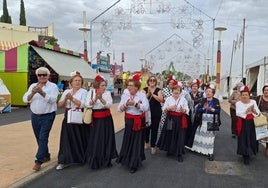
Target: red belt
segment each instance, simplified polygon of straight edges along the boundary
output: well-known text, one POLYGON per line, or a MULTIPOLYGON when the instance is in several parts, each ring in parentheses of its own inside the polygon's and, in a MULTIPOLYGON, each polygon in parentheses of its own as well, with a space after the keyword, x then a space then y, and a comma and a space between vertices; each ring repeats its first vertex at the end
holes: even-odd
POLYGON ((92 114, 93 118, 103 118, 107 117, 111 115, 110 109, 107 109, 103 111, 93 111, 92 114))
MULTIPOLYGON (((243 118, 239 117, 237 117, 237 135, 239 136, 241 132, 242 128, 242 122, 243 118)), ((244 119, 249 120, 250 120, 254 118, 253 114, 247 114, 246 118, 244 119)))
POLYGON ((125 113, 125 118, 129 119, 133 119, 134 120, 132 130, 135 131, 140 131, 141 129, 141 122, 144 117, 145 119, 145 113, 143 113, 140 115, 134 115, 127 113, 125 113))
POLYGON ((182 128, 187 128, 188 124, 187 126, 187 121, 186 114, 181 112, 169 111, 168 110, 168 115, 180 117, 179 116, 183 117, 182 118, 182 128))

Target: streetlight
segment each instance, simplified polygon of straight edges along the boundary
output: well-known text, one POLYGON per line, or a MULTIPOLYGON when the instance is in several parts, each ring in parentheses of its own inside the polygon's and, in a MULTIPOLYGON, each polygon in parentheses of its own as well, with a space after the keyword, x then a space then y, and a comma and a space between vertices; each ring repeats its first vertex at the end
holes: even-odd
POLYGON ((89 63, 88 60, 87 44, 87 32, 91 31, 90 30, 90 29, 86 27, 86 11, 83 11, 83 27, 78 29, 83 32, 84 46, 84 60, 88 63, 89 63))
POLYGON ((92 25, 94 21, 98 19, 98 18, 104 14, 118 3, 122 0, 119 0, 117 1, 109 7, 102 12, 97 16, 90 21, 90 30, 91 28, 90 37, 90 60, 92 60, 92 25))
POLYGON ((224 31, 228 29, 224 27, 216 27, 215 30, 218 31, 218 44, 217 57, 216 72, 216 91, 220 91, 220 81, 221 65, 221 35, 222 31, 224 31))

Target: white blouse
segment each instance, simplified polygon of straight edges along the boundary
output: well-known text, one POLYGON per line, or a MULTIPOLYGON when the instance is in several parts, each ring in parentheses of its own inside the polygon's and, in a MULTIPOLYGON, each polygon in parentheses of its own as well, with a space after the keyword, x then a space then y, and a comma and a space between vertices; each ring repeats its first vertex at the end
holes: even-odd
POLYGON ((121 96, 121 100, 117 108, 118 112, 123 112, 120 109, 121 106, 127 103, 127 101, 133 97, 133 98, 135 102, 136 103, 140 102, 140 107, 139 109, 134 106, 128 106, 126 110, 126 114, 127 113, 134 115, 140 115, 144 112, 148 111, 149 107, 149 103, 145 93, 138 91, 135 96, 130 96, 132 95, 128 92, 126 92, 121 96))
POLYGON ((66 101, 65 106, 67 108, 69 108, 74 109, 78 107, 79 108, 83 108, 85 103, 86 93, 87 95, 87 90, 83 88, 80 88, 74 95, 73 93, 73 89, 67 89, 63 92, 61 97, 59 101, 59 102, 64 101, 65 97, 68 93, 71 93, 74 99, 78 100, 82 103, 81 104, 79 107, 74 104, 74 103, 69 100, 66 101))
POLYGON ((167 107, 175 105, 177 105, 175 112, 180 112, 180 107, 181 107, 187 111, 185 112, 188 116, 189 112, 189 108, 188 103, 184 96, 180 95, 180 96, 176 101, 175 98, 173 96, 169 96, 165 101, 164 106, 163 104, 162 110, 165 111, 167 107))
POLYGON ((103 98, 106 102, 105 106, 98 98, 97 101, 92 105, 90 105, 90 101, 95 98, 96 98, 96 94, 95 89, 90 89, 87 94, 85 104, 86 107, 94 109, 107 109, 111 107, 113 103, 113 101, 110 91, 105 91, 102 95, 102 100, 103 98))
POLYGON ((242 118, 245 119, 247 115, 246 111, 249 107, 253 105, 255 110, 256 110, 256 113, 258 114, 253 114, 254 116, 258 116, 260 113, 260 111, 257 105, 255 100, 250 99, 250 102, 247 104, 244 103, 240 101, 236 102, 236 114, 237 116, 242 118))

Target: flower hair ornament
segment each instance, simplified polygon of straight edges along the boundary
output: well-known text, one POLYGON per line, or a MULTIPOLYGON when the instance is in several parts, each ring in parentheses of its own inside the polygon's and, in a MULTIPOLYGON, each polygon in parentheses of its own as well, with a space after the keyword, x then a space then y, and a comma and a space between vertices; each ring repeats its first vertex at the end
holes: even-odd
POLYGON ((132 78, 134 81, 138 81, 139 83, 140 79, 140 75, 138 74, 134 74, 132 77, 132 78))
POLYGON ((240 91, 241 92, 249 92, 249 87, 247 86, 241 86, 240 91))
POLYGON ((72 77, 77 75, 81 76, 80 72, 76 71, 74 71, 70 73, 71 78, 72 77))
POLYGON ((178 85, 178 81, 176 80, 175 79, 172 83, 173 86, 177 86, 178 85))
POLYGON ((199 85, 198 86, 198 88, 200 84, 200 80, 199 79, 195 79, 192 81, 192 85, 195 84, 199 85))
POLYGON ((97 75, 94 79, 97 83, 98 82, 104 79, 103 78, 101 75, 97 75))
POLYGON ((174 75, 170 74, 169 73, 168 78, 170 81, 171 79, 174 80, 176 79, 174 75))

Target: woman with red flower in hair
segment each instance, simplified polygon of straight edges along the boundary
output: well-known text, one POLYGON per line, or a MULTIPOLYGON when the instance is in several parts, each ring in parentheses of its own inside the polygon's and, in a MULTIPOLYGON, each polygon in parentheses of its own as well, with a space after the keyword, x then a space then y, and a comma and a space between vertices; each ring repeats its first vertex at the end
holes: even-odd
POLYGON ((86 152, 86 160, 89 166, 89 168, 96 169, 106 166, 107 167, 112 167, 112 159, 117 158, 118 154, 116 148, 115 138, 114 127, 113 119, 111 113, 110 108, 113 103, 112 98, 110 92, 105 89, 107 84, 103 77, 97 74, 93 82, 93 88, 88 93, 86 99, 85 106, 92 109, 92 121, 89 126, 87 147, 86 152))
POLYGON ((254 117, 260 114, 260 111, 255 100, 250 99, 250 92, 248 86, 242 86, 240 89, 240 101, 239 101, 234 105, 236 105, 237 125, 237 154, 243 156, 243 160, 245 165, 249 164, 250 155, 255 154, 255 156, 258 150, 258 143, 256 140, 256 134, 255 130, 254 121, 253 122, 254 117))
POLYGON ((133 76, 133 78, 128 80, 127 85, 128 92, 126 92, 122 95, 121 100, 118 106, 118 112, 125 112, 125 128, 121 150, 118 157, 117 162, 130 168, 130 173, 135 173, 140 166, 142 161, 145 160, 144 145, 145 112, 149 109, 149 103, 144 92, 140 91, 140 85, 141 87, 140 78, 137 74, 133 76))

